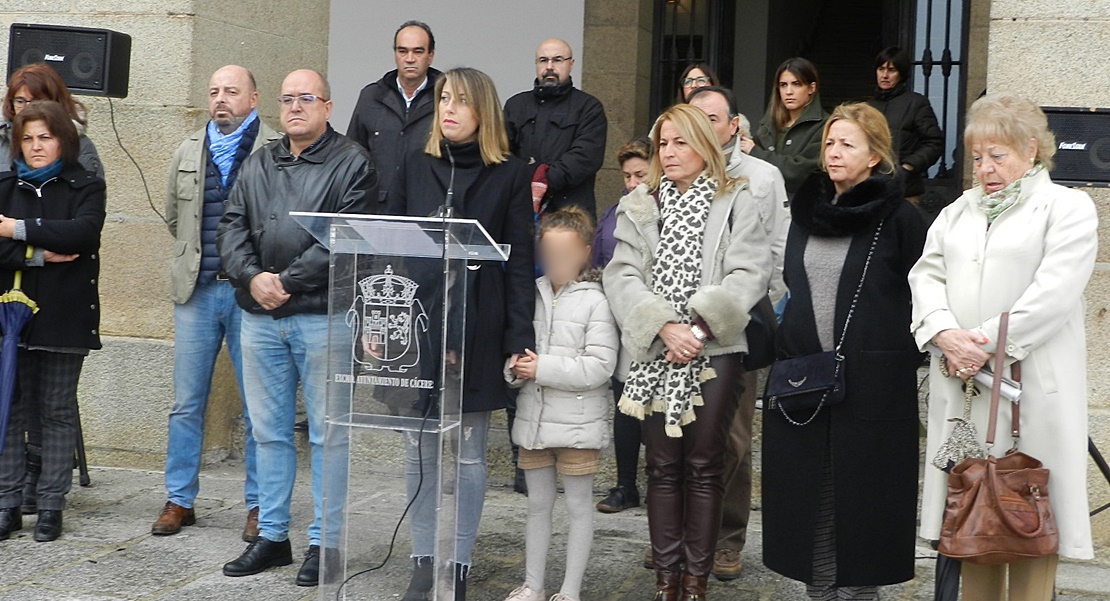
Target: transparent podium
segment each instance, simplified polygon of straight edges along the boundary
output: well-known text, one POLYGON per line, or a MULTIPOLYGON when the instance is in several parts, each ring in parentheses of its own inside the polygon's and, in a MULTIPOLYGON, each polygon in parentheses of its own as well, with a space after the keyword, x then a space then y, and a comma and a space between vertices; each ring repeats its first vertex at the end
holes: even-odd
POLYGON ((422 564, 429 600, 453 600, 461 384, 466 362, 464 352, 467 272, 478 261, 507 261, 510 248, 494 242, 478 222, 469 219, 397 217, 293 212, 292 216, 330 251, 327 409, 322 473, 323 519, 320 599, 370 600, 401 599, 415 570, 411 556, 433 558, 422 564))

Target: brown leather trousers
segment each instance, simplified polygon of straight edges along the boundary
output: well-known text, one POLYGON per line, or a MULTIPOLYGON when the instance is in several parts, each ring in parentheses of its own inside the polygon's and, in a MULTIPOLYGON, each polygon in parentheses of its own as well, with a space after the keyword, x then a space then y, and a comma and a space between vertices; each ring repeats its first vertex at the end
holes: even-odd
POLYGON ((703 406, 695 408, 696 420, 682 428, 683 437, 668 437, 664 431, 665 419, 661 411, 649 415, 644 421, 644 439, 646 447, 647 509, 654 564, 657 571, 688 574, 697 577, 707 577, 712 567, 721 515, 721 505, 724 489, 723 474, 728 432, 744 388, 742 354, 730 354, 710 358, 710 363, 718 376, 702 384, 703 406))

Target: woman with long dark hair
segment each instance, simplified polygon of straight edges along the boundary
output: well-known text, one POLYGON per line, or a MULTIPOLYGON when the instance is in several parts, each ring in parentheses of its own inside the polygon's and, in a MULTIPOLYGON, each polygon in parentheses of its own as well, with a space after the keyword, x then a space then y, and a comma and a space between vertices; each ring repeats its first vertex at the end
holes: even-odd
POLYGON ((740 141, 741 149, 746 153, 771 163, 780 169, 784 178, 788 194, 792 196, 806 179, 817 169, 823 127, 828 115, 821 106, 817 67, 805 58, 796 57, 785 60, 777 69, 774 78, 767 111, 760 123, 754 138, 743 137, 740 141))

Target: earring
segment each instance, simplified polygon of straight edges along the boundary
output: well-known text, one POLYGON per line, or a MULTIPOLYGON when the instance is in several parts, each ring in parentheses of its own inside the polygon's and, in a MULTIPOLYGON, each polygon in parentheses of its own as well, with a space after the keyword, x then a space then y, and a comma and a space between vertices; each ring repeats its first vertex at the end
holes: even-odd
POLYGON ((1030 157, 1029 160, 1030 165, 1035 163, 1035 157, 1030 157))

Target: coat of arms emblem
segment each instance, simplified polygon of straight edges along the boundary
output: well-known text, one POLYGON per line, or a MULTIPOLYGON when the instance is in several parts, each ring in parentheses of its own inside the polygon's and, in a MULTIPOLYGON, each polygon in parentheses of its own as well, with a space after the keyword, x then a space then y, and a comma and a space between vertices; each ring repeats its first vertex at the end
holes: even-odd
POLYGON ((395 373, 404 373, 420 362, 420 333, 427 331, 428 317, 421 302, 416 296, 419 285, 414 280, 395 273, 391 265, 387 265, 383 273, 370 276, 358 282, 359 294, 354 300, 347 316, 347 323, 359 333, 353 355, 355 362, 365 366, 370 371, 387 371, 395 373), (357 346, 360 342, 363 352, 360 359, 357 346))

